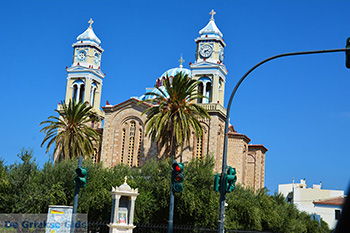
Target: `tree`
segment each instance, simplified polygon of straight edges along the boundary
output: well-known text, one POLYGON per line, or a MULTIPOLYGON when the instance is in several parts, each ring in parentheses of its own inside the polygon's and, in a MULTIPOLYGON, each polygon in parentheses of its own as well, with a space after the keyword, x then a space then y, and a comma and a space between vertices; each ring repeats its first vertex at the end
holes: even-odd
MULTIPOLYGON (((169 181, 170 175, 169 170, 170 158, 162 160, 152 159, 147 161, 141 168, 131 168, 122 164, 112 168, 104 168, 101 163, 94 163, 90 160, 84 160, 83 166, 89 170, 88 184, 84 191, 79 198, 80 203, 78 213, 87 213, 89 221, 94 226, 99 228, 98 232, 108 232, 106 225, 110 220, 112 206, 111 187, 120 186, 124 181, 124 177, 128 175, 128 184, 133 188, 139 188, 139 193, 135 207, 135 224, 140 225, 166 224, 167 210, 169 206, 169 181)), ((73 201, 74 175, 77 159, 69 159, 56 163, 46 163, 41 169, 32 158, 30 151, 23 150, 18 156, 22 161, 6 166, 0 159, 0 213, 47 213, 48 205, 72 205, 73 201)), ((258 192, 238 186, 235 191, 227 195, 226 229, 253 230, 276 232, 301 233, 330 233, 327 224, 323 221, 319 223, 313 220, 304 212, 300 212, 293 204, 287 203, 284 197, 280 195, 269 195, 265 189, 258 192)), ((177 225, 185 225, 197 227, 216 228, 218 200, 219 196, 213 189, 213 173, 214 163, 212 157, 207 156, 204 160, 195 159, 187 163, 185 173, 186 177, 185 182, 186 189, 180 194, 176 193, 178 201, 175 207, 174 218, 177 225)), ((151 232, 157 228, 147 230, 140 228, 146 232, 151 232)), ((92 232, 98 231, 91 228, 92 232)), ((203 232, 199 230, 195 232, 203 232)))
POLYGON ((101 138, 99 133, 96 130, 89 126, 90 123, 96 120, 97 116, 92 110, 92 107, 85 103, 71 101, 67 104, 63 102, 61 103, 62 109, 58 110, 54 110, 59 114, 59 117, 53 116, 48 117, 48 120, 41 122, 40 125, 46 125, 40 130, 46 134, 42 142, 41 147, 47 142, 46 153, 50 150, 51 146, 55 145, 54 153, 55 157, 54 160, 60 160, 82 156, 84 157, 91 156, 95 153, 95 149, 99 147, 101 138))
MULTIPOLYGON (((150 100, 153 105, 144 111, 147 115, 146 126, 146 135, 151 136, 151 140, 156 140, 160 148, 165 147, 165 155, 170 154, 171 159, 175 159, 176 151, 179 146, 183 146, 185 142, 189 143, 193 130, 197 137, 202 137, 202 128, 200 123, 200 119, 209 118, 209 115, 205 109, 194 103, 199 98, 204 98, 197 91, 198 81, 191 79, 185 74, 181 72, 171 78, 167 76, 163 83, 164 86, 160 87, 156 86, 159 93, 154 92, 146 93, 146 95, 155 97, 150 100)), ((174 193, 171 187, 170 189, 170 202, 169 211, 168 232, 172 233, 173 231, 174 193)))
POLYGON ((151 92, 145 94, 152 97, 155 97, 149 100, 153 105, 143 112, 147 114, 146 127, 146 134, 158 143, 159 147, 161 148, 165 147, 165 153, 170 152, 170 157, 175 159, 176 150, 177 148, 190 140, 192 129, 197 137, 202 137, 202 128, 200 123, 200 119, 209 118, 209 115, 205 109, 195 103, 198 98, 204 98, 197 91, 198 81, 189 78, 187 74, 180 72, 172 78, 166 76, 162 87, 156 87, 159 93, 151 92))

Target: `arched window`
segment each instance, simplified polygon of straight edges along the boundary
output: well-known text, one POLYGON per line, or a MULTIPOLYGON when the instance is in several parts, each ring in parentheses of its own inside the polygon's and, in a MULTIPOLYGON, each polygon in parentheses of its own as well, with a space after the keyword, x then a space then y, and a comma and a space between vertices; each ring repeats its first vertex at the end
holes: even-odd
MULTIPOLYGON (((203 89, 203 84, 201 81, 198 85, 198 93, 199 95, 203 95, 203 91, 204 87, 203 89)), ((198 103, 202 103, 203 101, 202 97, 201 99, 200 97, 198 100, 198 103)))
POLYGON ((73 90, 72 96, 72 100, 78 102, 83 102, 84 100, 85 84, 81 79, 79 79, 74 81, 72 86, 73 90))
POLYGON ((198 81, 201 83, 198 86, 198 93, 207 98, 205 98, 198 100, 198 103, 209 103, 211 102, 212 90, 212 82, 210 78, 208 77, 201 77, 198 81))
POLYGON ((137 158, 137 166, 140 166, 140 162, 142 154, 143 138, 143 134, 142 129, 139 129, 138 149, 137 158))
POLYGON ((198 159, 202 159, 203 157, 203 135, 199 137, 197 137, 196 148, 196 158, 198 159))
POLYGON ((141 162, 141 159, 143 155, 143 143, 144 137, 143 130, 144 132, 142 121, 139 119, 133 117, 123 121, 122 128, 119 138, 116 140, 120 141, 120 162, 127 165, 131 167, 134 166, 139 166, 141 162))
POLYGON ((125 142, 126 134, 126 130, 127 129, 123 128, 122 133, 121 148, 121 163, 125 163, 125 142))
POLYGON ((127 164, 130 166, 134 165, 133 164, 134 153, 135 145, 135 135, 136 125, 135 121, 132 121, 130 125, 129 138, 129 142, 128 155, 128 159, 127 164))
POLYGON ((212 94, 212 86, 211 82, 207 82, 206 85, 205 96, 208 97, 204 100, 206 103, 210 103, 211 102, 212 94))
POLYGON ((97 85, 94 81, 91 86, 90 97, 90 105, 93 106, 94 106, 95 99, 95 95, 97 87, 97 85))
POLYGON ((256 163, 256 159, 254 155, 252 154, 248 154, 246 155, 245 164, 245 185, 249 187, 254 188, 255 186, 255 181, 256 163))
POLYGON ((73 86, 73 93, 72 98, 75 102, 77 100, 78 90, 78 86, 79 85, 75 84, 73 86))
POLYGON ((85 87, 85 84, 83 84, 80 86, 79 101, 80 102, 84 102, 85 87))

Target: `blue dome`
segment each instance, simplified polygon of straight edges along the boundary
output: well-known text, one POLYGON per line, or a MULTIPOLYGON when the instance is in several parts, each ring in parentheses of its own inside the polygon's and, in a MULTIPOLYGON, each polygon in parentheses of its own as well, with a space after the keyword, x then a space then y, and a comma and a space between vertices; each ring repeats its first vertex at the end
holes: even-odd
POLYGON ((181 72, 184 72, 182 73, 189 75, 187 76, 192 77, 192 75, 191 70, 190 70, 186 68, 180 67, 175 67, 177 68, 173 68, 168 70, 161 75, 161 79, 163 77, 169 76, 167 77, 173 77, 177 74, 181 72))
MULTIPOLYGON (((153 95, 147 95, 145 94, 137 98, 138 99, 143 101, 146 100, 153 99, 156 97, 153 95)), ((149 93, 155 93, 161 95, 163 95, 158 89, 154 87, 155 88, 150 88, 146 89, 146 92, 149 93)), ((164 86, 160 86, 159 89, 161 89, 162 92, 167 95, 164 97, 169 97, 167 92, 164 86)))

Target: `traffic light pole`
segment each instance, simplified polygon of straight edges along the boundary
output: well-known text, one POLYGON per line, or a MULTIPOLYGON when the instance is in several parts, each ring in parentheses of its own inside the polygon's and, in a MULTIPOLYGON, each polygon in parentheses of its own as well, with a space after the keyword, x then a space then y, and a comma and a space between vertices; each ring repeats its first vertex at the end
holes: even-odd
MULTIPOLYGON (((300 55, 315 54, 326 53, 343 52, 350 51, 350 48, 342 48, 340 49, 325 50, 305 51, 301 52, 285 53, 270 57, 258 63, 245 73, 237 83, 232 92, 230 96, 229 101, 227 105, 227 110, 225 123, 224 134, 223 158, 222 161, 222 174, 226 173, 227 163, 227 157, 228 135, 228 131, 230 115, 232 101, 239 87, 249 74, 257 68, 263 64, 269 61, 279 58, 283 57, 300 55)), ((220 207, 219 220, 219 224, 218 233, 224 233, 224 228, 225 206, 225 198, 226 200, 225 191, 220 187, 220 202, 219 209, 220 207)), ((220 181, 220 186, 223 187, 224 185, 224 181, 222 178, 220 181)))
POLYGON ((172 183, 171 181, 170 188, 170 197, 169 214, 168 227, 167 232, 169 233, 173 233, 173 224, 174 208, 174 192, 172 187, 172 183))
MULTIPOLYGON (((75 186, 74 196, 73 207, 73 214, 76 214, 77 213, 78 201, 79 194, 80 188, 79 184, 76 183, 75 186)), ((82 156, 80 156, 78 162, 78 168, 81 168, 82 167, 82 163, 83 159, 82 156)))
MULTIPOLYGON (((76 183, 75 184, 74 198, 73 205, 73 211, 71 228, 70 232, 73 233, 74 233, 75 229, 76 216, 78 204, 78 200, 80 188, 80 185, 76 183)), ((78 160, 78 168, 81 168, 82 166, 83 158, 81 155, 78 160)))

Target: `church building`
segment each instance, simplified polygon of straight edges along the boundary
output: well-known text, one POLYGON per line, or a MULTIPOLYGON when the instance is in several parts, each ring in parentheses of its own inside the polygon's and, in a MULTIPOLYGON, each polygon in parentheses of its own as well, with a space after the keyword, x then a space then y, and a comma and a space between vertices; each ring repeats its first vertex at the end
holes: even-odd
MULTIPOLYGON (((142 102, 150 96, 133 97, 121 103, 113 105, 108 103, 100 109, 100 104, 104 74, 101 70, 101 59, 103 51, 100 40, 94 32, 92 26, 93 22, 90 18, 88 29, 78 36, 76 41, 73 45, 74 52, 72 65, 67 70, 67 84, 65 101, 74 100, 89 103, 102 119, 104 119, 102 145, 100 150, 97 154, 95 160, 101 162, 107 167, 112 167, 122 163, 134 167, 142 166, 148 159, 161 156, 161 148, 157 148, 157 144, 145 135, 145 127, 146 115, 142 114, 151 104, 147 102, 142 102)), ((210 19, 206 26, 199 31, 199 35, 195 40, 196 46, 195 61, 191 63, 189 69, 183 67, 184 60, 180 58, 180 65, 165 72, 154 80, 155 85, 162 89, 162 81, 166 76, 173 77, 179 72, 183 72, 192 78, 199 81, 198 92, 208 98, 198 99, 198 104, 208 111, 210 118, 201 122, 203 129, 203 136, 198 138, 193 134, 190 144, 178 151, 181 161, 185 163, 194 158, 201 159, 206 156, 213 156, 215 161, 215 171, 221 171, 224 136, 224 128, 226 116, 226 109, 224 105, 224 100, 226 77, 228 72, 224 63, 224 52, 226 44, 222 33, 217 26, 214 19, 215 13, 212 9, 210 19)), ((228 134, 228 165, 236 167, 238 182, 255 190, 264 188, 265 160, 265 154, 267 150, 263 145, 250 144, 250 138, 243 134, 236 132, 232 125, 228 134)), ((158 92, 157 88, 146 88, 146 92, 158 92)), ((102 128, 101 123, 96 123, 93 127, 102 128)))

